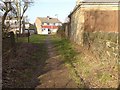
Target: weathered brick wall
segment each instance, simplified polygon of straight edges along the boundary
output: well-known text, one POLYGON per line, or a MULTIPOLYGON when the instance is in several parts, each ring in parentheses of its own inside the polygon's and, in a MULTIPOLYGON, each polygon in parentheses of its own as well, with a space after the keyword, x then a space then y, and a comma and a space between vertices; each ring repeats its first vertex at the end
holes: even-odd
POLYGON ((70 39, 80 45, 83 45, 83 37, 82 35, 84 31, 97 31, 112 32, 118 32, 118 11, 112 10, 114 11, 103 11, 97 10, 99 11, 93 10, 87 11, 80 9, 82 10, 77 10, 71 17, 71 27, 70 32, 71 30, 70 37, 71 35, 70 39))
POLYGON ((66 28, 66 23, 63 23, 65 24, 61 24, 63 25, 59 27, 57 33, 59 36, 65 38, 66 37, 65 34, 65 28, 66 30, 65 26, 66 28))
POLYGON ((91 10, 89 11, 85 11, 84 15, 85 20, 84 25, 85 29, 84 27, 84 34, 83 39, 84 37, 84 45, 88 44, 89 42, 89 45, 87 45, 92 47, 94 52, 95 52, 101 57, 98 57, 102 59, 102 57, 105 58, 109 59, 108 60, 112 59, 116 59, 117 60, 118 55, 117 51, 118 53, 118 17, 119 13, 118 15, 118 10, 91 10), (117 56, 117 57, 115 56, 116 54, 117 56))
POLYGON ((88 31, 97 31, 112 32, 118 32, 118 10, 88 10, 90 11, 85 11, 84 15, 85 17, 84 16, 85 20, 84 26, 85 25, 84 27, 86 28, 83 30, 88 31))
POLYGON ((58 35, 64 38, 69 38, 70 30, 69 32, 70 28, 70 24, 69 26, 70 23, 63 23, 61 27, 60 26, 57 32, 58 35))
POLYGON ((83 9, 79 9, 81 10, 77 10, 76 13, 75 11, 73 15, 71 15, 71 19, 70 24, 71 22, 70 26, 71 30, 70 28, 70 40, 80 45, 83 45, 83 41, 82 36, 83 38, 82 34, 83 36, 84 26, 84 10, 83 9))

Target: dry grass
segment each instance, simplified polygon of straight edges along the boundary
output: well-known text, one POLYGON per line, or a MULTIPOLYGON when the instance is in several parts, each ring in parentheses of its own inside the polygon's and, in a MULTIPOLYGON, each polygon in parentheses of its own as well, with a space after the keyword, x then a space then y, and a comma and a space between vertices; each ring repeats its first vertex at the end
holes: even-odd
POLYGON ((95 57, 97 57, 96 55, 98 54, 95 54, 88 50, 87 48, 78 46, 75 45, 70 43, 68 40, 64 39, 63 39, 56 37, 57 40, 55 40, 56 46, 58 46, 58 49, 61 54, 63 57, 65 64, 69 69, 70 70, 71 78, 78 84, 80 88, 86 87, 95 88, 117 88, 118 86, 118 63, 116 59, 112 59, 114 60, 110 62, 107 61, 109 60, 104 60, 104 61, 98 58, 95 57), (83 78, 83 82, 82 80, 83 78))

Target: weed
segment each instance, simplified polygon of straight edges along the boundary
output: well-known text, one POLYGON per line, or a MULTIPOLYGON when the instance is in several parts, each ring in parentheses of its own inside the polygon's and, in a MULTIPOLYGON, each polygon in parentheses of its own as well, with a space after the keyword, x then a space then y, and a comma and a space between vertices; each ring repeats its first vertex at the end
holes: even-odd
POLYGON ((59 52, 63 58, 64 62, 64 63, 68 68, 70 70, 69 74, 70 72, 70 77, 78 84, 78 88, 79 86, 83 88, 84 86, 83 81, 82 83, 81 78, 78 73, 76 69, 75 64, 78 63, 78 59, 77 61, 76 57, 79 53, 74 50, 71 43, 70 42, 70 41, 64 38, 60 38, 56 36, 54 36, 54 39, 56 37, 56 40, 52 41, 56 44, 54 45, 57 46, 59 52))

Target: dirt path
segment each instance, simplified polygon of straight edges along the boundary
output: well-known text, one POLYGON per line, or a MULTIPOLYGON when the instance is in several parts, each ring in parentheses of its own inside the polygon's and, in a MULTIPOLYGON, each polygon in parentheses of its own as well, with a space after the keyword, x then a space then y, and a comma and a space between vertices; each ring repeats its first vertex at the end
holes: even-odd
POLYGON ((60 57, 60 56, 57 52, 56 47, 52 44, 52 40, 51 40, 50 36, 48 36, 46 42, 46 44, 48 52, 48 57, 49 57, 47 61, 46 59, 46 64, 44 68, 43 67, 43 72, 46 72, 38 77, 38 78, 40 82, 38 86, 35 88, 76 88, 77 86, 69 77, 69 73, 67 68, 64 66, 63 62, 60 57))
POLYGON ((36 35, 32 38, 31 43, 18 43, 16 48, 16 57, 13 56, 12 53, 8 53, 10 54, 4 56, 2 64, 3 64, 3 74, 2 72, 3 78, 2 77, 3 84, 3 88, 37 88, 35 89, 42 88, 76 88, 77 86, 69 77, 69 72, 67 68, 68 67, 65 67, 64 63, 57 51, 57 49, 52 42, 52 40, 51 36, 40 36, 36 35), (35 43, 32 43, 33 40, 35 43), (35 41, 36 38, 36 42, 35 41))

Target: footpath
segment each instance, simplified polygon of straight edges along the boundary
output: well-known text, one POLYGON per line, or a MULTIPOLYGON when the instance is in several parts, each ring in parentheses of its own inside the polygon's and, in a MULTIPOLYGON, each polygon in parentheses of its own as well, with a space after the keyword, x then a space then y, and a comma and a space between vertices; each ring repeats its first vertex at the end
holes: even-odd
POLYGON ((53 45, 52 40, 50 37, 51 36, 48 36, 46 42, 46 44, 48 52, 49 57, 47 61, 46 59, 46 64, 43 71, 45 72, 45 73, 38 77, 40 82, 40 86, 39 84, 36 88, 77 88, 77 86, 74 81, 71 81, 73 80, 69 78, 69 72, 67 68, 64 64, 62 60, 61 59, 60 55, 58 54, 55 46, 53 45))

